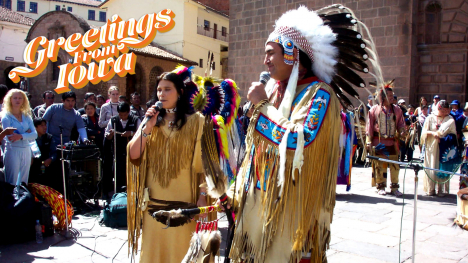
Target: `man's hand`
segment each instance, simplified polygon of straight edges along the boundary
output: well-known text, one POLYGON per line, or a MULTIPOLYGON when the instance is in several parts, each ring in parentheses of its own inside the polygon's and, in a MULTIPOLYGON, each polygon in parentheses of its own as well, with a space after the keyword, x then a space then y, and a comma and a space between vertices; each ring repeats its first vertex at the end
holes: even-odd
POLYGON ((125 137, 131 137, 131 131, 127 131, 125 132, 120 136, 125 137))
POLYGON ((265 85, 259 82, 253 82, 248 92, 247 99, 253 103, 254 105, 265 99, 268 99, 268 97, 265 90, 265 85))
POLYGON ((91 141, 87 139, 85 139, 82 141, 86 144, 84 145, 90 145, 91 143, 91 141))
POLYGON ((111 140, 114 135, 114 130, 112 129, 110 129, 108 135, 105 137, 110 140, 110 138, 111 140))
POLYGON ((44 161, 44 165, 45 167, 49 167, 52 161, 52 160, 53 159, 49 158, 44 161))
MULTIPOLYGON (((224 211, 226 210, 224 208, 221 204, 221 202, 219 198, 216 203, 216 205, 220 206, 223 212, 224 211)), ((230 202, 228 202, 227 207, 229 210, 231 207, 230 202)))

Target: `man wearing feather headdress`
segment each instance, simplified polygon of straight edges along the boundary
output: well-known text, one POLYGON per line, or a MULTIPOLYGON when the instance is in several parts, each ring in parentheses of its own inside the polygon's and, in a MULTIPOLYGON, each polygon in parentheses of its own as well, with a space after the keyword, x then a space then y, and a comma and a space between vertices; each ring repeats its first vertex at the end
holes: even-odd
MULTIPOLYGON (((368 114, 368 121, 366 124, 366 146, 371 154, 383 158, 387 158, 391 160, 398 161, 399 147, 399 138, 405 138, 405 123, 403 113, 400 107, 391 103, 393 96, 392 81, 386 85, 384 89, 379 92, 378 97, 381 103, 372 107, 368 114)), ((372 186, 376 186, 379 195, 387 195, 385 190, 387 183, 387 164, 379 161, 373 161, 372 166, 372 186)), ((391 193, 398 197, 403 195, 399 190, 399 166, 395 164, 388 164, 390 169, 391 183, 391 193)))
MULTIPOLYGON (((252 103, 254 108, 246 139, 246 149, 247 153, 235 183, 228 194, 234 201, 234 208, 238 212, 235 232, 230 257, 235 262, 326 262, 326 253, 330 239, 330 229, 335 201, 335 191, 340 151, 339 146, 339 139, 341 131, 340 101, 345 105, 348 101, 341 91, 345 90, 354 95, 354 90, 344 79, 354 83, 362 81, 359 76, 340 62, 340 46, 348 48, 351 57, 359 56, 359 52, 355 52, 338 40, 339 33, 348 34, 347 39, 354 43, 359 43, 361 35, 346 27, 357 23, 350 13, 342 13, 335 7, 324 8, 321 16, 305 7, 289 11, 276 21, 275 29, 266 40, 264 64, 268 67, 271 78, 265 89, 261 83, 253 83, 248 92, 248 98, 252 103), (348 75, 337 78, 338 72, 345 67, 348 75), (341 13, 327 16, 332 9, 341 13), (336 22, 340 29, 331 25, 336 22)), ((353 69, 360 68, 364 64, 358 59, 353 69)), ((368 71, 366 67, 361 69, 363 73, 368 71)))

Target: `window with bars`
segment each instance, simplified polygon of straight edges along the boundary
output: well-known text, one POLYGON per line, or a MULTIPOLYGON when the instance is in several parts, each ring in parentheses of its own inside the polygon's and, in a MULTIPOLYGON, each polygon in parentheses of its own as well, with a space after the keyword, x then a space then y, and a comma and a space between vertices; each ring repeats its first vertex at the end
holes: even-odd
POLYGON ((25 12, 25 1, 19 0, 17 2, 17 11, 20 12, 25 12))
POLYGON ((107 18, 106 20, 106 12, 104 12, 100 11, 99 14, 99 21, 102 22, 106 22, 107 18))
POLYGON ((67 6, 67 11, 70 12, 74 11, 73 10, 73 8, 69 6, 68 8, 67 6))
POLYGON ((95 11, 93 10, 88 10, 88 20, 90 20, 94 21, 95 19, 95 11))
POLYGON ((222 36, 226 36, 227 34, 227 28, 226 27, 222 27, 222 36))
POLYGON ((38 13, 38 3, 34 2, 30 2, 29 12, 34 13, 38 14, 36 13, 38 13))
POLYGON ((209 30, 210 26, 210 22, 208 20, 204 20, 204 28, 205 30, 209 30))

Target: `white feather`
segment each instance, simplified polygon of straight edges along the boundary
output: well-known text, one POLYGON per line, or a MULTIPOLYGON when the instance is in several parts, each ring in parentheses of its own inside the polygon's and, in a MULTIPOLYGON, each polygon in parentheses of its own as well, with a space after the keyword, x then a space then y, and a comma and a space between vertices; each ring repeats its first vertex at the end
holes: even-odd
POLYGON ((285 173, 287 145, 288 137, 290 133, 290 127, 286 127, 286 130, 284 134, 281 142, 279 146, 280 158, 280 165, 278 175, 278 187, 280 187, 279 196, 280 197, 282 196, 284 188, 285 177, 285 173))
POLYGON ((292 178, 294 183, 295 179, 295 170, 298 169, 299 176, 301 174, 301 170, 303 163, 304 160, 303 153, 305 141, 304 140, 304 127, 303 125, 299 123, 300 124, 296 124, 296 131, 298 135, 297 140, 297 149, 296 149, 293 161, 292 178))
MULTIPOLYGON (((318 16, 316 12, 309 10, 303 5, 296 10, 291 10, 282 15, 275 23, 275 27, 292 27, 301 33, 307 40, 309 45, 313 51, 313 58, 312 69, 317 77, 327 83, 330 83, 335 73, 334 65, 337 63, 336 58, 338 54, 338 49, 331 44, 336 40, 336 36, 332 31, 330 27, 323 24, 323 20, 318 16)), ((296 43, 294 43, 296 47, 301 48, 304 52, 305 50, 296 43)))
POLYGON ((284 97, 280 105, 279 110, 282 113, 283 117, 288 119, 290 117, 292 104, 295 97, 296 90, 298 78, 299 76, 299 62, 297 61, 294 65, 291 74, 284 96, 284 97))

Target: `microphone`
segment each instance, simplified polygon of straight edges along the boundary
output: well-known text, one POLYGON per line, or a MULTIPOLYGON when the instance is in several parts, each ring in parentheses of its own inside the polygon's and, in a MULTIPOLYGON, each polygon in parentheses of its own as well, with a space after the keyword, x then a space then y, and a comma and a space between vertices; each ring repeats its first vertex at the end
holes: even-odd
MULTIPOLYGON (((157 101, 155 104, 155 109, 156 111, 160 111, 161 110, 163 105, 161 101, 157 101)), ((141 126, 142 128, 146 126, 146 123, 154 116, 147 116, 143 122, 143 125, 141 126)))
MULTIPOLYGON (((264 71, 262 73, 261 71, 259 78, 259 82, 266 86, 267 82, 269 81, 271 77, 269 73, 270 72, 264 71)), ((252 104, 249 100, 248 102, 244 107, 245 110, 246 108, 246 111, 244 111, 244 116, 246 112, 248 112, 253 105, 252 104)))
POLYGON ((264 85, 266 85, 268 81, 269 81, 271 76, 270 75, 267 71, 264 71, 260 73, 259 82, 263 84, 264 85))

